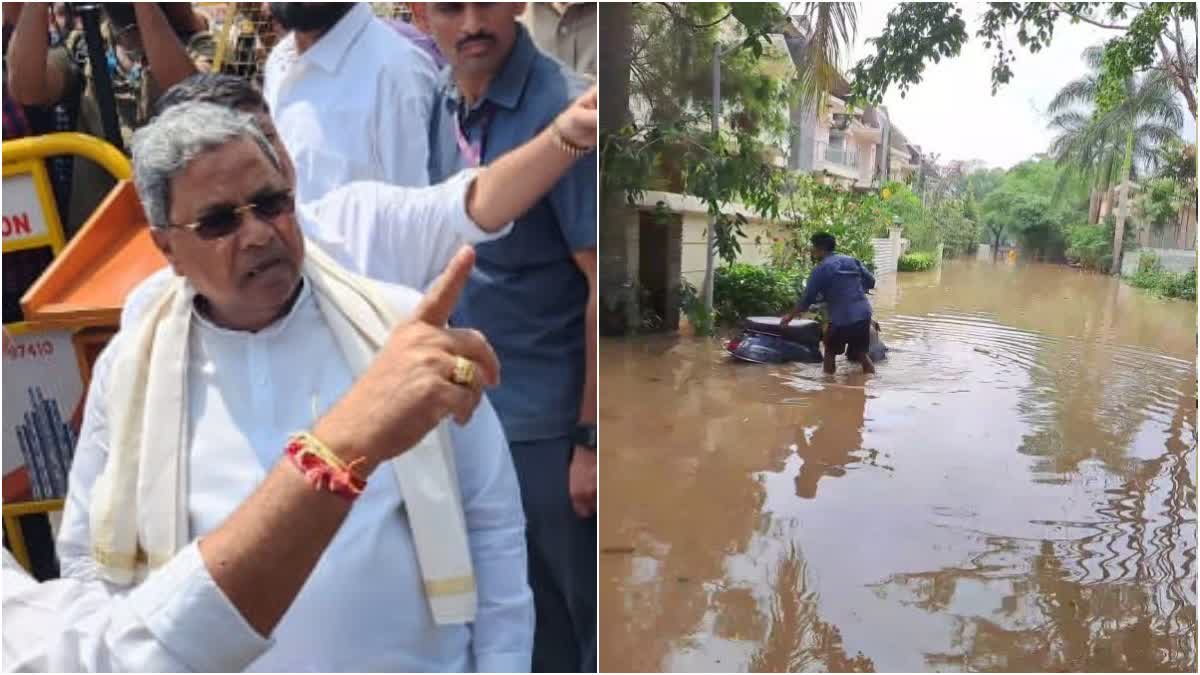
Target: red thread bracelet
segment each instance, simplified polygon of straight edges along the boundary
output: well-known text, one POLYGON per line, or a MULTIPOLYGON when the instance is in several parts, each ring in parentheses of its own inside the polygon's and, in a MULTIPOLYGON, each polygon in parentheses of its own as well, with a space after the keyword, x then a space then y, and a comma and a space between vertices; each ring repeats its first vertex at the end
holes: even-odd
POLYGON ((294 465, 301 471, 308 483, 316 490, 324 490, 337 494, 350 501, 356 499, 366 487, 366 481, 354 473, 355 466, 365 460, 361 458, 346 465, 336 462, 336 458, 322 446, 318 447, 319 441, 306 434, 298 434, 290 438, 285 450, 294 465))

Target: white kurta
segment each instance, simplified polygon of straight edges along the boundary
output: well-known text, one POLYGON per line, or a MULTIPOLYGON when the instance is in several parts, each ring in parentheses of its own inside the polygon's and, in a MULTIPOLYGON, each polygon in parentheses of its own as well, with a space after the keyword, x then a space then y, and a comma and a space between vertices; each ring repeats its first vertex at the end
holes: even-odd
POLYGON ((337 187, 356 180, 373 180, 414 187, 428 184, 429 128, 437 75, 432 59, 375 17, 367 4, 360 2, 302 55, 297 50, 293 33, 286 36, 272 50, 265 67, 263 93, 280 134, 294 161, 297 175, 297 193, 301 201, 311 201, 337 187))
POLYGON ((133 670, 168 672, 231 672, 243 670, 272 644, 257 634, 212 580, 194 543, 187 546, 158 572, 124 597, 112 599, 102 582, 59 579, 38 584, 3 550, 3 667, 6 672, 125 672, 133 670))
MULTIPOLYGON (((468 426, 450 425, 479 599, 477 621, 469 626, 436 626, 428 609, 398 486, 389 466, 380 466, 274 635, 275 645, 250 666, 255 671, 399 671, 528 670, 532 650, 533 606, 527 583, 523 512, 512 462, 497 416, 485 398, 468 426)), ((189 348, 189 463, 188 508, 192 537, 201 537, 221 523, 254 489, 281 455, 288 434, 311 426, 351 386, 352 374, 306 285, 290 314, 256 334, 222 329, 194 313, 189 348)), ((64 576, 96 579, 96 566, 91 559, 88 510, 92 488, 108 454, 107 392, 112 355, 125 334, 119 333, 96 364, 73 468, 58 548, 64 576)), ((404 314, 416 304, 417 293, 391 286, 396 306, 404 314)), ((213 625, 194 637, 199 642, 209 641, 213 625)))
POLYGON ((434 186, 415 188, 363 181, 341 186, 298 208, 298 220, 304 232, 336 260, 352 271, 375 280, 421 290, 442 272, 460 246, 494 240, 511 233, 512 222, 496 233, 485 232, 471 219, 467 209, 467 194, 479 170, 470 168, 434 186))

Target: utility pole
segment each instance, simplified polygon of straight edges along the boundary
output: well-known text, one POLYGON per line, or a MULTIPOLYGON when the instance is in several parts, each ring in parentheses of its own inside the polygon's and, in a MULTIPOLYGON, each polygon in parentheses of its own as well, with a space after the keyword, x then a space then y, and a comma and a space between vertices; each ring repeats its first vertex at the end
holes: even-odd
MULTIPOLYGON (((706 264, 705 275, 703 285, 704 305, 707 317, 712 317, 714 297, 715 230, 718 219, 714 215, 710 220, 706 240, 706 264)), ((713 58, 712 87, 712 131, 715 138, 719 133, 720 121, 721 47, 719 42, 714 45, 713 58)))

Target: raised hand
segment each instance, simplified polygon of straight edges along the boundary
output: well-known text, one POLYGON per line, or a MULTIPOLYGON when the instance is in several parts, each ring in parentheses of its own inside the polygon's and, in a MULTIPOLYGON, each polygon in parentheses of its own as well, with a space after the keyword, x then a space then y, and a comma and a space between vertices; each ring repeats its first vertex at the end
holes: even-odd
POLYGON ((557 123, 559 128, 568 141, 577 146, 588 148, 596 146, 596 136, 598 125, 598 91, 596 86, 592 86, 589 90, 579 97, 565 110, 558 116, 557 123))
POLYGON ((364 476, 378 464, 407 451, 448 415, 462 425, 469 421, 482 396, 483 387, 499 384, 499 361, 483 334, 473 330, 446 328, 446 324, 467 281, 475 259, 474 251, 466 246, 457 253, 440 277, 434 282, 410 318, 398 325, 371 365, 315 427, 312 433, 346 461, 365 458, 364 476), (462 380, 463 370, 474 371, 468 382, 462 380), (470 362, 465 368, 460 358, 470 362))

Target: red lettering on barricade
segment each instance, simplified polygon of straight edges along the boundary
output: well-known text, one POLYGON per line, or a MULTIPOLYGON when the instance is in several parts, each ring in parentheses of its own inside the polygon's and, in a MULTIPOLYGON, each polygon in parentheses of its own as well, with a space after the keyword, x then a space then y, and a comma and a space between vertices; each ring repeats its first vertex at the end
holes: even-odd
POLYGON ((12 343, 8 344, 4 351, 5 357, 9 359, 23 359, 46 358, 54 355, 54 344, 50 341, 42 341, 31 343, 12 343))
POLYGON ((3 216, 3 237, 8 238, 11 236, 17 236, 32 234, 32 228, 30 224, 28 213, 21 213, 10 216, 3 216))

